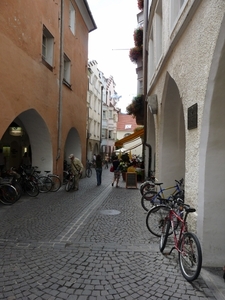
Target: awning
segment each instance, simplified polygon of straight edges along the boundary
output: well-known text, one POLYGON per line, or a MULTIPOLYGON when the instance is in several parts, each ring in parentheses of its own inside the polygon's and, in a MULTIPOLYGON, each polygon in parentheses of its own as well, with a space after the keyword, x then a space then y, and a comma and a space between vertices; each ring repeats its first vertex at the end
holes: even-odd
POLYGON ((134 133, 127 136, 122 139, 119 140, 115 142, 115 146, 118 147, 123 147, 123 144, 133 141, 139 138, 143 135, 144 135, 144 126, 143 128, 134 132, 134 133))
POLYGON ((135 145, 130 148, 128 148, 125 152, 125 153, 134 149, 142 145, 143 145, 142 141, 141 143, 139 143, 135 145))

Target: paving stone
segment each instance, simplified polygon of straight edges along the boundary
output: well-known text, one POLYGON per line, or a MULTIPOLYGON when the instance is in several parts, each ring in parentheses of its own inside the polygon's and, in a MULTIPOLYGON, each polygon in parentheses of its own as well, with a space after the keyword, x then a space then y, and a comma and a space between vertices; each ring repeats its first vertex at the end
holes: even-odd
POLYGON ((39 194, 38 199, 23 198, 10 207, 0 206, 0 265, 0 299, 49 300, 67 299, 78 300, 98 300, 135 299, 142 300, 149 299, 153 300, 158 299, 190 299, 194 300, 203 299, 217 299, 204 278, 200 275, 193 285, 188 283, 181 275, 176 254, 166 258, 158 251, 158 239, 149 233, 145 224, 146 213, 141 206, 140 202, 141 198, 138 189, 126 189, 124 181, 120 183, 121 189, 112 188, 110 183, 113 175, 107 170, 103 170, 102 186, 96 187, 96 179, 94 175, 90 178, 80 180, 80 190, 74 193, 66 193, 63 187, 56 193, 39 194), (119 211, 119 214, 103 214, 102 211, 119 211))

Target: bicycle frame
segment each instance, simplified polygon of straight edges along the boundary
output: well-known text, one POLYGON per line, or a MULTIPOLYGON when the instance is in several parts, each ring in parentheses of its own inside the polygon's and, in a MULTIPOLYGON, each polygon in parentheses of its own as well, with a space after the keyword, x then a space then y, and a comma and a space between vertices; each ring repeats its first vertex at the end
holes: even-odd
POLYGON ((158 190, 157 194, 153 195, 152 199, 149 200, 154 204, 158 201, 160 204, 165 200, 172 200, 174 196, 178 193, 182 191, 181 186, 182 182, 179 182, 175 180, 176 182, 176 184, 174 186, 170 186, 166 188, 162 188, 162 183, 156 183, 154 184, 159 186, 159 192, 158 190), (165 197, 164 192, 172 189, 174 189, 174 190, 166 199, 165 197))
POLYGON ((170 255, 173 250, 175 249, 179 252, 181 252, 179 248, 181 239, 183 234, 188 231, 187 223, 186 221, 188 213, 186 212, 184 216, 184 218, 182 218, 183 214, 183 211, 179 211, 182 213, 180 214, 176 213, 172 207, 169 212, 169 214, 168 218, 170 221, 172 229, 173 237, 174 241, 174 245, 170 251, 168 255, 170 255), (180 230, 180 231, 178 235, 177 236, 176 229, 177 231, 179 226, 180 230), (178 226, 177 227, 177 223, 175 227, 175 221, 178 222, 178 226))
MULTIPOLYGON (((178 252, 178 259, 182 275, 183 275, 186 280, 190 282, 196 279, 200 273, 202 264, 202 255, 201 246, 199 241, 197 237, 194 233, 188 231, 187 222, 186 222, 188 214, 196 211, 195 208, 192 208, 188 205, 183 203, 182 199, 175 199, 177 206, 175 211, 173 204, 171 207, 163 205, 161 207, 167 207, 168 213, 164 220, 163 224, 161 237, 159 246, 161 253, 169 255, 175 248, 178 252), (174 244, 169 253, 163 252, 166 246, 168 237, 171 234, 173 234, 173 238, 174 244), (176 232, 180 230, 180 233, 176 232), (172 226, 172 231, 170 230, 172 226)), ((155 206, 159 208, 160 206, 155 206)))

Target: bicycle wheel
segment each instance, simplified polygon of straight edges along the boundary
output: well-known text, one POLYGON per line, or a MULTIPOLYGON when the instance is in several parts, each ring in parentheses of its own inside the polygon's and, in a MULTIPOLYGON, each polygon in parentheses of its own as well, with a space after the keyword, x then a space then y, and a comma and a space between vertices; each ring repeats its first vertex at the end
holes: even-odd
POLYGON ((13 183, 14 188, 15 187, 17 194, 17 201, 20 199, 23 193, 23 192, 22 188, 20 184, 16 182, 17 183, 13 183))
POLYGON ((52 180, 46 176, 41 176, 37 178, 37 182, 38 186, 40 192, 45 193, 50 191, 52 187, 52 180))
POLYGON ((59 190, 61 186, 61 182, 60 178, 56 175, 50 174, 52 175, 48 175, 48 176, 51 180, 52 182, 52 186, 50 190, 51 192, 55 192, 59 190))
POLYGON ((146 192, 142 195, 143 198, 148 201, 148 200, 152 201, 154 197, 157 193, 157 191, 155 189, 153 190, 153 189, 146 192))
POLYGON ((152 202, 153 196, 154 196, 156 195, 152 195, 152 196, 150 199, 146 199, 143 195, 141 199, 141 204, 144 210, 149 211, 154 205, 152 202))
POLYGON ((87 170, 86 168, 86 175, 89 179, 92 175, 92 171, 89 167, 87 170))
POLYGON ((66 184, 65 186, 65 190, 68 192, 72 189, 73 185, 73 180, 71 177, 66 184))
POLYGON ((145 193, 150 191, 153 190, 155 191, 155 184, 153 182, 147 181, 143 183, 142 183, 140 187, 140 191, 141 195, 144 195, 145 193))
POLYGON ((157 205, 159 206, 155 206, 151 209, 149 211, 146 218, 146 225, 149 231, 154 235, 158 237, 161 237, 162 231, 162 229, 164 225, 165 220, 169 213, 170 209, 168 206, 162 205, 157 205))
POLYGON ((1 186, 0 185, 1 201, 2 203, 7 205, 11 205, 15 203, 18 199, 18 195, 15 187, 9 184, 5 184, 1 186))
POLYGON ((179 253, 178 257, 179 261, 181 272, 185 279, 190 282, 196 279, 199 275, 201 270, 202 264, 202 253, 200 243, 196 235, 195 234, 190 232, 187 232, 183 234, 183 235, 180 242, 179 253))
POLYGON ((171 223, 169 219, 169 218, 166 217, 165 222, 164 220, 164 225, 162 227, 162 231, 160 239, 159 248, 160 252, 162 253, 165 248, 169 234, 171 225, 171 223))
POLYGON ((26 180, 24 185, 25 191, 28 195, 32 197, 36 197, 39 193, 38 183, 37 185, 35 182, 28 180, 26 180))

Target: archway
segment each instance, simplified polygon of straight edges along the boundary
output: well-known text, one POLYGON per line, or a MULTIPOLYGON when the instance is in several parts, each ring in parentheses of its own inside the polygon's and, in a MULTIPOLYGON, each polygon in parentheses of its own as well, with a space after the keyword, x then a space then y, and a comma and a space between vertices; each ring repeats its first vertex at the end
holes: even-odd
POLYGON ((23 154, 26 150, 31 155, 32 161, 32 166, 38 166, 40 171, 48 170, 53 171, 53 156, 51 140, 49 131, 45 122, 35 109, 30 109, 19 114, 13 121, 20 126, 23 130, 23 134, 18 136, 13 136, 9 134, 9 129, 8 127, 1 139, 2 148, 6 148, 7 153, 7 168, 14 167, 18 168, 23 154))
POLYGON ((214 54, 209 75, 202 124, 200 144, 199 171, 199 212, 197 228, 198 228, 198 234, 201 239, 202 243, 204 262, 204 266, 209 266, 220 267, 224 265, 225 241, 225 219, 224 215, 225 207, 225 187, 224 183, 225 175, 225 105, 224 97, 225 91, 225 78, 224 74, 225 66, 225 20, 224 18, 221 28, 214 54))
POLYGON ((68 134, 65 145, 64 154, 64 160, 66 160, 69 164, 70 162, 69 158, 68 158, 70 154, 74 154, 74 156, 75 156, 81 160, 82 160, 81 142, 80 139, 78 132, 75 128, 71 128, 68 134))
POLYGON ((183 107, 178 88, 173 78, 167 73, 162 103, 162 110, 160 130, 159 160, 159 178, 161 182, 165 183, 166 186, 174 185, 174 179, 179 180, 184 177, 185 173, 185 127, 184 118, 183 107))

